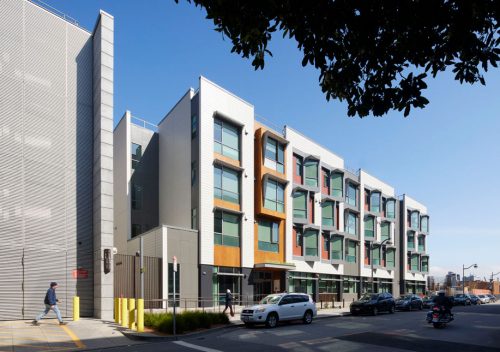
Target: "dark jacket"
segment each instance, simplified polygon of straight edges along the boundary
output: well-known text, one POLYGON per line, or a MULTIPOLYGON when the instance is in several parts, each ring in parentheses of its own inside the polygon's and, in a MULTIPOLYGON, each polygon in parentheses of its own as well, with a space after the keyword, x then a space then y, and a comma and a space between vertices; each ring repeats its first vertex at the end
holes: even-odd
POLYGON ((56 305, 57 303, 57 299, 55 291, 55 289, 51 288, 50 287, 47 291, 44 301, 45 304, 52 305, 56 305))
POLYGON ((228 303, 232 302, 233 298, 232 294, 227 292, 225 297, 226 303, 228 303))

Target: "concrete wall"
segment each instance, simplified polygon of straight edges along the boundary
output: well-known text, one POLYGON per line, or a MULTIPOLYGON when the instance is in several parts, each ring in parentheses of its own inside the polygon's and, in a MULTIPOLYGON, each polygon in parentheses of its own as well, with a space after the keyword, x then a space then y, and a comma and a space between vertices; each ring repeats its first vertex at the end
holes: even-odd
POLYGON ((114 171, 113 176, 114 180, 113 184, 114 192, 114 246, 118 249, 118 253, 126 253, 127 247, 127 241, 129 237, 130 229, 130 202, 129 181, 131 172, 130 147, 130 113, 127 111, 113 131, 114 143, 113 148, 114 152, 113 163, 114 171))
POLYGON ((113 319, 113 265, 110 265, 111 271, 107 273, 104 270, 104 250, 113 250, 113 107, 114 31, 114 18, 102 10, 93 35, 93 112, 94 116, 93 123, 94 128, 93 177, 93 213, 94 275, 94 315, 98 318, 109 320, 113 319))

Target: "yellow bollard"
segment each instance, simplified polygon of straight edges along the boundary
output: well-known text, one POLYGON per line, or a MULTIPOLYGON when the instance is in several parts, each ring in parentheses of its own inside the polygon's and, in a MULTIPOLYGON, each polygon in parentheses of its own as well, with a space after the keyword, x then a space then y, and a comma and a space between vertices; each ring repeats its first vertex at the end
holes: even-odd
POLYGON ((129 321, 129 329, 134 330, 136 329, 135 309, 135 300, 134 298, 130 298, 128 301, 128 305, 129 321))
POLYGON ((123 301, 122 303, 123 298, 121 297, 119 298, 118 299, 118 324, 122 325, 121 324, 122 320, 122 307, 123 301))
POLYGON ((144 332, 144 300, 142 299, 137 299, 137 331, 140 332, 144 332))
POLYGON ((78 296, 74 296, 73 299, 73 321, 78 321, 80 317, 80 303, 79 298, 78 296))
POLYGON ((120 305, 119 298, 114 298, 114 319, 115 323, 119 323, 119 313, 120 305))
POLYGON ((127 298, 122 298, 121 317, 121 326, 128 328, 128 311, 127 306, 128 308, 127 301, 128 301, 127 298))

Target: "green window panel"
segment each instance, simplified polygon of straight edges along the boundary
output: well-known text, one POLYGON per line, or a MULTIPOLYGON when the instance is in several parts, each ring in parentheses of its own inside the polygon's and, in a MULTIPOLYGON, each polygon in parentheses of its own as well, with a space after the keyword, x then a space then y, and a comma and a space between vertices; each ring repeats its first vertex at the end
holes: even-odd
POLYGON ((305 164, 305 184, 311 186, 317 187, 318 185, 318 161, 311 160, 307 160, 305 164))
POLYGON ((407 248, 410 249, 415 249, 415 236, 413 232, 409 232, 407 235, 407 248))
POLYGON ((421 230, 422 232, 426 232, 427 234, 428 230, 428 217, 426 216, 422 216, 421 219, 421 230))
POLYGON ((353 206, 357 206, 357 198, 356 196, 357 190, 355 186, 351 184, 348 184, 347 191, 347 195, 346 200, 349 205, 353 206))
POLYGON ((335 209, 334 202, 327 201, 323 203, 322 208, 322 224, 326 226, 334 226, 334 211, 335 209))
POLYGON ((356 247, 356 242, 354 241, 348 241, 347 246, 347 250, 346 261, 348 262, 355 263, 356 261, 357 254, 356 247))
POLYGON ((423 236, 419 236, 418 239, 418 251, 420 252, 424 252, 425 250, 425 237, 423 236))
POLYGON ((394 268, 395 266, 395 250, 393 249, 388 249, 386 253, 386 267, 389 268, 394 268))
POLYGON ((375 212, 380 212, 380 193, 376 192, 372 192, 370 196, 370 211, 375 212))
POLYGON ((293 195, 293 217, 298 218, 307 218, 307 193, 302 191, 296 191, 293 195))
POLYGON ((264 190, 265 194, 264 203, 264 207, 267 209, 284 213, 284 192, 285 186, 281 184, 274 180, 268 179, 265 185, 265 189, 264 190))
POLYGON ((279 224, 275 222, 264 220, 259 220, 258 225, 258 246, 259 250, 274 252, 279 252, 279 224))
POLYGON ((390 239, 390 223, 388 222, 382 222, 381 225, 381 240, 383 241, 387 239, 390 239))
POLYGON ((305 255, 308 256, 318 256, 318 234, 316 231, 308 230, 304 232, 305 255))
POLYGON ((295 167, 295 175, 302 177, 303 175, 303 159, 300 157, 295 155, 296 160, 295 167))
POLYGON ((386 214, 385 214, 387 218, 395 219, 395 201, 393 200, 388 200, 386 203, 386 214))
POLYGON ((267 138, 265 149, 265 157, 264 164, 265 166, 281 173, 284 173, 284 146, 275 140, 271 138, 267 138))
POLYGON ((227 122, 223 121, 219 119, 214 119, 214 150, 215 152, 236 160, 239 160, 239 128, 227 122))
POLYGON ((364 233, 365 237, 373 238, 375 235, 374 226, 375 224, 374 217, 370 216, 369 217, 365 217, 364 224, 364 233))
POLYGON ((347 212, 347 217, 345 225, 345 232, 349 233, 350 234, 357 235, 357 215, 351 212, 347 212))
POLYGON ((418 211, 414 211, 412 212, 411 213, 411 218, 410 225, 412 229, 418 230, 419 228, 419 213, 418 211))
POLYGON ((239 247, 240 245, 240 216, 232 213, 216 210, 214 213, 214 243, 220 245, 239 247))
POLYGON ((339 197, 339 198, 343 197, 343 174, 337 172, 333 172, 330 177, 331 179, 330 185, 331 187, 331 194, 335 197, 339 197))
POLYGON ((411 270, 414 271, 418 271, 419 269, 419 256, 417 255, 412 255, 411 258, 411 270))
POLYGON ((239 192, 240 177, 239 172, 228 168, 216 165, 214 167, 214 197, 220 199, 234 203, 239 204, 240 200, 239 192))
POLYGON ((378 248, 373 248, 371 251, 371 256, 374 265, 380 265, 380 247, 376 247, 378 248))
POLYGON ((426 257, 422 257, 421 266, 421 271, 423 272, 427 272, 429 271, 428 264, 428 258, 426 257))
POLYGON ((338 236, 334 236, 331 240, 331 257, 332 259, 341 260, 343 259, 343 238, 338 236))

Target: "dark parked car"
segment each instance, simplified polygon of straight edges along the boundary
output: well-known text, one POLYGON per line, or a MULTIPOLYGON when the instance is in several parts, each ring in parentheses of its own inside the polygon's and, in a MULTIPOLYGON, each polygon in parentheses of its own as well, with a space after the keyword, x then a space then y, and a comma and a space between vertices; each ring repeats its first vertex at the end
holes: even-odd
POLYGON ((423 306, 423 300, 418 296, 414 294, 407 294, 409 295, 402 296, 398 298, 395 302, 396 306, 396 309, 401 310, 422 310, 423 306))
POLYGON ((389 293, 378 293, 374 294, 365 294, 362 298, 350 304, 350 312, 355 315, 366 313, 376 315, 380 312, 387 311, 385 312, 394 313, 395 311, 395 302, 393 296, 389 293))
POLYGON ((481 301, 478 296, 474 295, 469 295, 470 299, 470 303, 474 305, 482 304, 481 303, 481 301))
POLYGON ((454 305, 471 305, 471 299, 469 295, 467 294, 455 294, 454 299, 454 305))
POLYGON ((422 299, 423 303, 423 308, 432 308, 434 304, 434 300, 437 296, 435 295, 431 295, 433 296, 427 296, 422 299))

